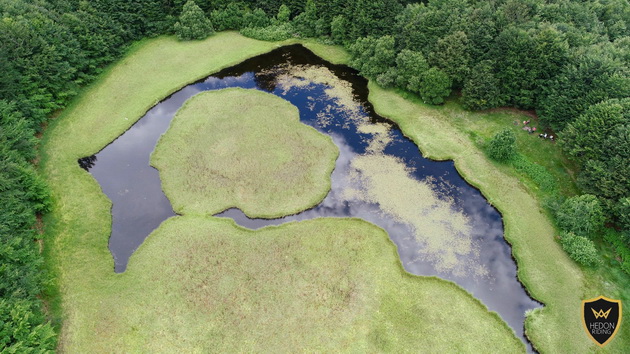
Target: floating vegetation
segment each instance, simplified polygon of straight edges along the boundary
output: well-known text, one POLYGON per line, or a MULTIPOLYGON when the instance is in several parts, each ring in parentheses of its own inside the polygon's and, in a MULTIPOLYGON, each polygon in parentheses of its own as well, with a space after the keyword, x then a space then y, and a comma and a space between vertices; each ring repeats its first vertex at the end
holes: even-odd
POLYGON ((268 75, 273 71, 276 76, 276 87, 280 88, 283 96, 296 87, 303 90, 313 89, 318 85, 325 85, 324 96, 317 98, 309 95, 310 107, 314 101, 332 102, 317 113, 317 124, 321 129, 333 125, 334 117, 340 114, 344 115, 343 127, 347 128, 351 124, 355 126, 358 132, 365 136, 364 141, 367 145, 365 153, 357 155, 350 162, 347 185, 342 192, 343 199, 371 203, 378 206, 381 212, 409 228, 411 235, 420 246, 419 257, 432 263, 439 272, 452 274, 456 276, 487 276, 487 270, 479 260, 479 248, 473 241, 471 220, 458 208, 450 195, 438 186, 443 182, 430 177, 420 181, 412 175, 413 170, 400 159, 384 153, 385 148, 392 142, 391 124, 371 121, 354 95, 350 83, 337 77, 332 71, 323 66, 301 65, 286 65, 277 66, 263 74, 268 75))

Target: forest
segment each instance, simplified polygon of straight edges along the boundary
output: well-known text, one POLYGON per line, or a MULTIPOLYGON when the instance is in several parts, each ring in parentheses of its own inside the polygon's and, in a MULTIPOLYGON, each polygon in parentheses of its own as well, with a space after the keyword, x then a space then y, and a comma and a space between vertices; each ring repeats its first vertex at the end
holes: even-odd
MULTIPOLYGON (((186 40, 202 39, 215 31, 236 30, 249 37, 264 40, 280 40, 296 37, 317 38, 326 43, 342 45, 352 54, 352 66, 384 87, 396 87, 418 95, 425 103, 436 105, 455 98, 468 110, 483 110, 507 106, 536 112, 542 126, 553 129, 564 152, 575 164, 580 196, 566 196, 551 190, 545 203, 563 232, 562 245, 572 258, 585 266, 599 263, 592 239, 602 237, 617 251, 622 269, 630 274, 630 4, 625 0, 533 0, 519 1, 431 0, 424 2, 397 0, 311 0, 307 1, 255 0, 244 1, 122 0, 0 0, 1 20, 0 27, 0 235, 0 347, 10 351, 55 350, 58 324, 47 319, 41 295, 54 289, 54 279, 43 271, 42 241, 47 243, 39 217, 49 211, 53 202, 46 185, 38 173, 38 137, 51 119, 137 40, 167 34, 186 40)), ((495 137, 488 148, 490 157, 517 165, 511 154, 513 139, 508 133, 495 137)))

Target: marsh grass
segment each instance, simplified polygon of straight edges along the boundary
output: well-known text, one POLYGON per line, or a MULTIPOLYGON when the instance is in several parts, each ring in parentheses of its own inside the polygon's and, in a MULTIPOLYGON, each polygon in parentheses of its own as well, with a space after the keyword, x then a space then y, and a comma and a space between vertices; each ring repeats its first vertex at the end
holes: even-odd
POLYGON ((274 218, 294 214, 314 206, 323 200, 330 189, 330 177, 339 152, 331 138, 300 122, 298 109, 287 101, 268 93, 237 88, 199 93, 187 101, 176 114, 169 129, 161 138, 151 157, 151 164, 159 170, 163 188, 175 211, 180 214, 212 215, 236 206, 251 218, 274 218))
POLYGON ((472 353, 487 342, 498 352, 523 351, 523 346, 496 314, 490 314, 480 302, 470 300, 468 294, 452 283, 429 277, 416 277, 403 272, 393 245, 384 230, 359 219, 321 218, 253 231, 237 226, 232 220, 193 216, 171 218, 161 225, 132 257, 128 271, 120 278, 129 286, 128 301, 114 310, 122 323, 110 337, 112 346, 118 343, 128 327, 138 328, 138 337, 147 340, 147 350, 188 350, 193 347, 203 352, 245 351, 268 352, 308 351, 337 352, 413 351, 422 348, 438 351, 458 350, 472 353), (145 323, 140 321, 147 313, 170 314, 168 321, 145 323), (146 297, 136 296, 141 291, 147 293, 146 297), (457 334, 450 338, 449 327, 457 334))

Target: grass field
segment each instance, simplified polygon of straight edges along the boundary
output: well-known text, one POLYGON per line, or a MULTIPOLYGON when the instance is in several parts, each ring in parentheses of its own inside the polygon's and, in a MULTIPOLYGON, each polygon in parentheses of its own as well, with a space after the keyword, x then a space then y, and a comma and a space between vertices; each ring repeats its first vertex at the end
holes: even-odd
POLYGON ((335 167, 338 150, 331 138, 300 122, 298 109, 286 100, 261 91, 236 88, 201 93, 188 100, 176 114, 169 129, 161 138, 151 157, 151 164, 159 170, 163 190, 178 214, 212 215, 232 207, 237 207, 250 217, 273 218, 294 214, 314 206, 324 199, 331 187, 330 175, 335 167))
MULTIPOLYGON (((184 85, 249 57, 271 50, 280 44, 260 42, 227 31, 203 41, 183 43, 164 37, 141 42, 81 95, 46 130, 42 142, 40 169, 51 186, 54 200, 53 211, 45 217, 45 248, 47 266, 57 278, 48 293, 53 317, 62 326, 58 350, 65 352, 172 352, 186 347, 185 351, 204 352, 215 344, 245 350, 260 345, 272 350, 278 339, 287 339, 307 346, 312 343, 339 344, 335 348, 361 350, 417 351, 421 348, 431 351, 473 351, 480 348, 494 348, 502 352, 522 351, 524 347, 500 318, 455 284, 432 277, 415 277, 404 273, 391 244, 382 230, 358 220, 317 220, 269 228, 256 232, 246 231, 225 220, 187 216, 170 219, 151 235, 132 258, 126 273, 115 274, 107 243, 111 225, 110 203, 93 178, 78 166, 77 158, 95 153, 127 129, 150 107, 184 85), (293 296, 292 288, 318 290, 322 293, 304 292, 304 311, 289 317, 296 304, 272 301, 277 296, 293 296), (313 325, 324 332, 303 333, 306 318, 313 319, 313 325), (265 271, 285 269, 292 272, 271 277, 265 271), (202 284, 210 276, 220 277, 213 284, 202 284), (252 295, 235 305, 229 304, 245 294, 252 295), (225 262, 227 269, 219 274, 217 262, 225 262), (216 311, 208 313, 199 310, 209 306, 216 311), (353 298, 352 293, 356 282, 356 293, 363 297, 353 298), (231 293, 233 298, 217 296, 231 293), (329 311, 345 309, 338 314, 329 311)), ((319 54, 333 53, 341 61, 340 51, 321 47, 319 54)))
POLYGON ((435 278, 419 278, 402 273, 394 247, 383 230, 358 219, 318 219, 252 231, 236 226, 232 220, 197 216, 184 216, 170 219, 151 235, 132 258, 128 270, 114 281, 116 292, 107 291, 109 283, 101 284, 97 305, 88 310, 92 319, 91 327, 83 329, 72 351, 97 352, 113 347, 131 351, 156 352, 281 352, 306 350, 323 352, 344 351, 412 351, 417 348, 430 348, 436 351, 457 349, 469 352, 489 342, 499 352, 522 351, 522 344, 498 317, 489 313, 482 304, 470 301, 468 294, 454 285, 435 278), (446 327, 453 328, 452 334, 443 332, 446 327), (483 331, 487 336, 478 336, 483 331))

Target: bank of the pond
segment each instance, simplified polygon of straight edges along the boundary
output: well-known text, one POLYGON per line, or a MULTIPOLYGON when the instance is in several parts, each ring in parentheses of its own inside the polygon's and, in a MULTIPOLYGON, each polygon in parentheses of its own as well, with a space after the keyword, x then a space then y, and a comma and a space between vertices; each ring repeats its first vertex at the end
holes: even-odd
POLYGON ((55 283, 48 292, 57 323, 62 325, 59 345, 62 350, 86 318, 82 310, 91 307, 90 301, 99 301, 83 294, 96 292, 99 284, 113 277, 113 261, 107 247, 111 226, 111 204, 94 179, 76 164, 77 159, 97 152, 127 129, 152 106, 176 90, 211 73, 276 48, 279 44, 250 40, 232 31, 215 35, 211 40, 198 42, 179 42, 173 38, 164 37, 138 42, 132 47, 124 58, 109 67, 98 80, 84 90, 60 116, 51 122, 43 137, 40 152, 41 159, 40 170, 50 184, 53 200, 53 211, 45 217, 45 257, 47 266, 55 277, 55 283))
POLYGON ((440 351, 458 350, 472 352, 487 343, 500 352, 522 351, 524 346, 498 317, 488 313, 484 305, 477 301, 470 301, 469 295, 455 284, 434 278, 419 278, 402 272, 395 248, 383 230, 360 219, 321 218, 253 231, 239 227, 232 220, 197 216, 185 216, 168 219, 146 241, 132 257, 129 267, 119 280, 124 286, 119 293, 126 301, 111 309, 109 304, 96 306, 93 315, 100 319, 116 318, 113 326, 102 320, 95 323, 97 332, 103 327, 108 330, 94 343, 87 335, 81 342, 80 351, 92 351, 104 346, 138 347, 145 351, 187 351, 195 347, 204 352, 281 352, 287 350, 332 352, 404 352, 424 348, 440 351), (446 334, 445 324, 458 328, 446 334), (127 343, 120 338, 130 338, 127 343))
MULTIPOLYGON (((505 227, 505 237, 512 246, 513 257, 517 260, 519 278, 533 297, 545 304, 544 308, 533 311, 526 320, 526 333, 540 352, 558 352, 577 353, 595 350, 596 346, 586 336, 583 329, 580 308, 582 300, 602 295, 601 291, 566 254, 554 239, 557 231, 532 191, 525 188, 516 172, 508 167, 491 162, 463 129, 459 129, 453 124, 456 119, 448 114, 470 114, 452 106, 446 110, 429 106, 403 98, 393 90, 384 90, 371 81, 369 98, 378 113, 398 123, 404 133, 416 142, 425 156, 439 160, 451 159, 468 182, 481 190, 491 204, 501 211, 505 227)), ((628 347, 628 336, 620 335, 606 349, 621 352, 628 347)), ((505 124, 512 124, 513 116, 506 115, 505 124)), ((483 113, 477 113, 478 119, 483 119, 483 113)))
POLYGON ((298 108, 287 101, 263 91, 233 88, 200 93, 186 101, 174 117, 168 130, 160 139, 151 157, 151 164, 159 170, 163 190, 177 213, 181 215, 213 215, 235 206, 251 217, 276 218, 297 213, 315 206, 325 198, 331 187, 330 177, 339 153, 331 138, 300 122, 298 108))
MULTIPOLYGON (((156 337, 168 338, 161 330, 172 320, 172 314, 163 310, 160 297, 155 295, 159 289, 168 289, 169 284, 186 284, 188 269, 167 278, 156 266, 149 275, 132 269, 122 275, 113 273, 113 263, 107 245, 111 227, 110 203, 92 177, 78 166, 77 159, 95 153, 126 130, 149 108, 175 90, 206 75, 277 47, 280 43, 266 43, 245 38, 235 33, 229 32, 216 35, 204 41, 182 43, 168 37, 144 41, 135 46, 125 58, 113 66, 50 125, 43 138, 40 169, 51 185, 54 201, 53 212, 45 217, 47 266, 56 277, 57 299, 52 299, 62 326, 59 349, 70 352, 80 352, 87 349, 117 348, 130 351, 168 348, 152 346, 156 337), (145 283, 137 280, 150 276, 145 283)), ((494 347, 507 351, 523 350, 522 344, 496 313, 488 312, 485 306, 453 283, 434 278, 412 277, 418 291, 427 294, 426 301, 405 304, 398 300, 396 284, 388 285, 391 293, 386 292, 380 312, 390 311, 397 316, 393 319, 381 318, 375 313, 367 325, 376 328, 368 340, 377 343, 374 348, 415 348, 428 347, 443 350, 454 347, 465 351, 483 347, 494 347), (411 305, 422 314, 422 320, 406 317, 411 305), (399 329, 396 337, 383 335, 394 329, 399 329), (444 316, 447 307, 455 309, 451 316, 444 316), (448 301, 436 307, 436 301, 448 301)), ((398 278, 407 278, 395 256, 393 245, 388 243, 390 257, 379 262, 388 264, 383 271, 398 273, 398 278)), ((184 320, 198 316, 197 312, 181 301, 182 308, 171 308, 184 320)), ((321 47, 315 50, 320 54, 332 53, 343 60, 339 50, 321 47)), ((381 231, 375 231, 373 239, 381 243, 386 240, 381 231)), ((343 263, 348 259, 344 257, 327 258, 328 263, 343 263)), ((165 242, 160 249, 174 245, 178 241, 164 237, 165 242)), ((206 342, 188 343, 202 351, 206 342)), ((204 337, 203 333, 193 332, 189 338, 204 337)), ((176 296, 168 305, 177 306, 176 296)), ((345 220, 349 224, 342 227, 350 227, 355 221, 345 220)), ((272 230, 283 231, 283 226, 272 230)), ((159 236, 148 239, 162 240, 159 236)), ((169 343, 179 343, 173 339, 169 343)))

